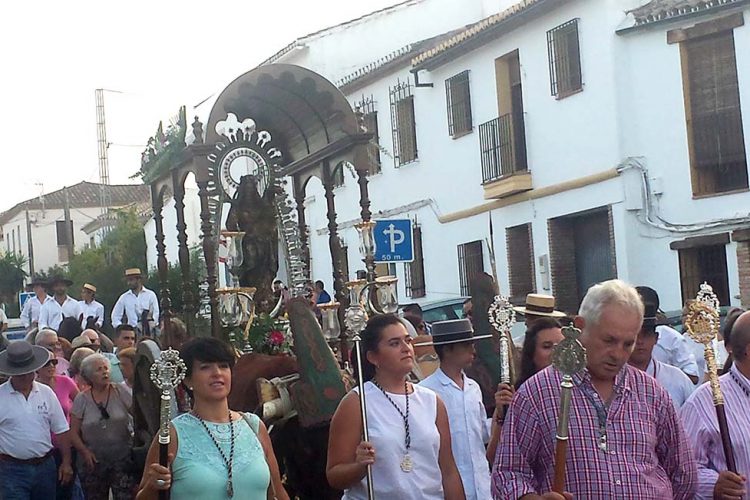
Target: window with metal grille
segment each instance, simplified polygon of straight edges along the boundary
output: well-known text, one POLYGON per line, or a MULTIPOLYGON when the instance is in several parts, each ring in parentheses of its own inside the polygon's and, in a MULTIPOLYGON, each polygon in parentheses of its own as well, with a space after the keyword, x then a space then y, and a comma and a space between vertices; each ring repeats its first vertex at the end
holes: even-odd
POLYGON ((711 285, 719 300, 721 305, 730 305, 729 294, 728 274, 726 256, 726 245, 721 244, 683 249, 679 250, 680 281, 681 281, 683 303, 690 299, 695 299, 701 283, 706 282, 711 285))
POLYGON ((397 167, 416 160, 417 158, 417 147, 414 100, 409 82, 400 82, 394 87, 390 87, 390 103, 394 152, 394 160, 397 167))
POLYGON ((464 135, 471 132, 473 128, 472 120, 470 90, 469 81, 469 70, 460 73, 450 78, 445 81, 447 110, 449 133, 452 137, 464 135))
POLYGON ((748 188, 748 172, 740 102, 734 39, 732 30, 683 42, 682 58, 687 80, 683 82, 685 88, 687 125, 690 151, 693 194, 697 196, 714 194, 748 188))
POLYGON ((460 290, 460 294, 468 297, 471 293, 471 287, 476 277, 484 271, 483 243, 480 239, 469 243, 458 245, 458 259, 460 290))
POLYGON ((531 223, 517 226, 506 229, 506 239, 509 273, 510 293, 513 300, 522 299, 529 293, 535 292, 534 267, 534 260, 531 223))
POLYGON ((374 134, 368 146, 368 151, 371 161, 369 167, 369 175, 381 172, 381 162, 379 141, 378 114, 375 105, 376 104, 372 96, 368 97, 363 96, 361 101, 355 105, 356 109, 363 114, 363 119, 364 125, 367 131, 374 134))
POLYGON ((416 298, 425 297, 426 292, 423 251, 422 244, 422 240, 421 227, 416 225, 413 228, 413 238, 414 258, 413 262, 405 264, 406 290, 407 297, 416 298))
POLYGON ((547 32, 548 55, 549 59, 551 94, 559 99, 565 97, 581 90, 582 84, 578 24, 578 19, 573 19, 547 32))

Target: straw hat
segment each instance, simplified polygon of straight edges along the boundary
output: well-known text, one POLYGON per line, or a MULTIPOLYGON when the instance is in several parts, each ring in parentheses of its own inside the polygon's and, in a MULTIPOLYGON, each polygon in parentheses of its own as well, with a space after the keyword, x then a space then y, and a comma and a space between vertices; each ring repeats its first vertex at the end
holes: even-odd
POLYGON ((138 268, 130 268, 125 270, 125 276, 126 278, 133 277, 141 277, 143 276, 141 270, 138 268))
POLYGON ((438 345, 443 345, 466 342, 471 342, 482 339, 492 337, 490 334, 475 336, 472 325, 470 320, 466 319, 441 321, 432 323, 432 340, 429 342, 414 344, 415 346, 438 345))
POLYGON ((5 351, 0 353, 0 373, 12 376, 17 376, 32 373, 46 365, 50 358, 50 352, 42 346, 35 346, 25 341, 17 341, 10 344, 5 351))
POLYGON ((525 305, 512 308, 517 312, 524 315, 539 316, 558 318, 564 317, 567 315, 560 311, 555 310, 555 297, 551 295, 537 294, 527 294, 525 305))
POLYGON ((85 283, 82 288, 91 292, 96 293, 97 291, 96 285, 95 287, 94 285, 87 283, 85 283))

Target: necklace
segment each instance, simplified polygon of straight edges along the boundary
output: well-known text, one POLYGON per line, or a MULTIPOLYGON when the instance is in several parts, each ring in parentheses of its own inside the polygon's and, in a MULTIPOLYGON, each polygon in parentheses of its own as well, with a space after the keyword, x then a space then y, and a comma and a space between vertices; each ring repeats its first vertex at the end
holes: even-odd
POLYGON ((100 411, 100 425, 103 429, 107 429, 107 421, 111 418, 107 408, 109 403, 111 392, 111 385, 107 385, 107 394, 106 401, 101 402, 97 402, 94 396, 94 391, 92 387, 91 392, 91 396, 92 400, 100 411))
POLYGON ((209 436, 219 452, 228 471, 227 494, 231 499, 234 493, 233 486, 233 473, 232 469, 234 456, 234 444, 235 440, 234 427, 231 417, 231 409, 229 412, 230 440, 230 453, 228 459, 226 456, 213 433, 210 430, 205 422, 195 410, 191 413, 197 418, 209 436))
POLYGON ((404 381, 406 408, 405 414, 400 408, 374 378, 372 382, 383 394, 390 403, 397 411, 404 421, 405 433, 405 453, 400 465, 403 472, 408 473, 413 470, 413 463, 409 453, 411 442, 409 423, 409 401, 408 382, 404 381))

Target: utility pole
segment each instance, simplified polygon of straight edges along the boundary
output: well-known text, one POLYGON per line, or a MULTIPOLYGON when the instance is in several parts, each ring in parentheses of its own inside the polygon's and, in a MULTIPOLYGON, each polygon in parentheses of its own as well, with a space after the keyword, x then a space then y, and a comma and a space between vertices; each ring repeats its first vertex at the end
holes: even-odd
POLYGON ((69 195, 67 186, 63 188, 64 196, 64 215, 65 223, 66 243, 68 255, 68 262, 71 260, 74 254, 73 233, 73 226, 70 214, 70 208, 69 195))
POLYGON ((31 223, 28 209, 26 209, 25 214, 27 237, 27 249, 29 269, 29 275, 31 278, 35 274, 34 257, 33 244, 33 240, 31 230, 31 223))

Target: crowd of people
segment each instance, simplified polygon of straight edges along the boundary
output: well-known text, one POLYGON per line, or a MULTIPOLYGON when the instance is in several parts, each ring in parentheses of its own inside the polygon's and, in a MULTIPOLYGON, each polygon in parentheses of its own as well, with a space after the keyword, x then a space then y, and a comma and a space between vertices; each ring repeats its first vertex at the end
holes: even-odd
MULTIPOLYGON (((731 310, 713 349, 721 365, 720 381, 736 470, 730 470, 723 446, 702 347, 663 322, 657 291, 612 280, 590 287, 575 316, 555 310, 554 297, 531 293, 517 311, 525 316, 526 334, 515 358, 516 382, 494 387, 494 407, 488 409, 480 384, 467 375, 476 359, 475 342, 491 336, 475 334, 470 302, 465 305, 466 318, 426 324, 415 307, 401 317, 388 314, 373 316, 361 333, 363 395, 355 388, 343 398, 330 424, 326 472, 328 482, 348 499, 367 499, 371 488, 376 498, 411 499, 567 499, 657 498, 746 500, 750 464, 750 312, 731 310), (567 456, 556 455, 562 374, 552 364, 553 350, 570 332, 562 328, 570 322, 580 331, 580 341, 586 351, 585 368, 572 376, 567 456), (565 460, 564 491, 552 492, 556 463, 565 460), (363 440, 362 397, 366 402, 368 441, 363 440)), ((112 340, 90 327, 68 342, 47 324, 36 333, 32 342, 13 342, 0 355, 0 372, 11 378, 0 386, 0 499, 84 498, 89 499, 150 499, 169 489, 172 499, 287 498, 267 428, 255 414, 232 411, 228 403, 236 352, 219 339, 197 337, 179 347, 188 372, 183 383, 192 405, 171 420, 168 465, 159 464, 159 440, 155 436, 142 469, 133 460, 132 393, 137 321, 121 321, 112 340)), ((132 287, 123 303, 121 319, 140 316, 151 303, 132 287)), ((55 308, 66 305, 64 282, 54 282, 55 308)), ((49 300, 39 293, 37 308, 40 317, 49 300)))

